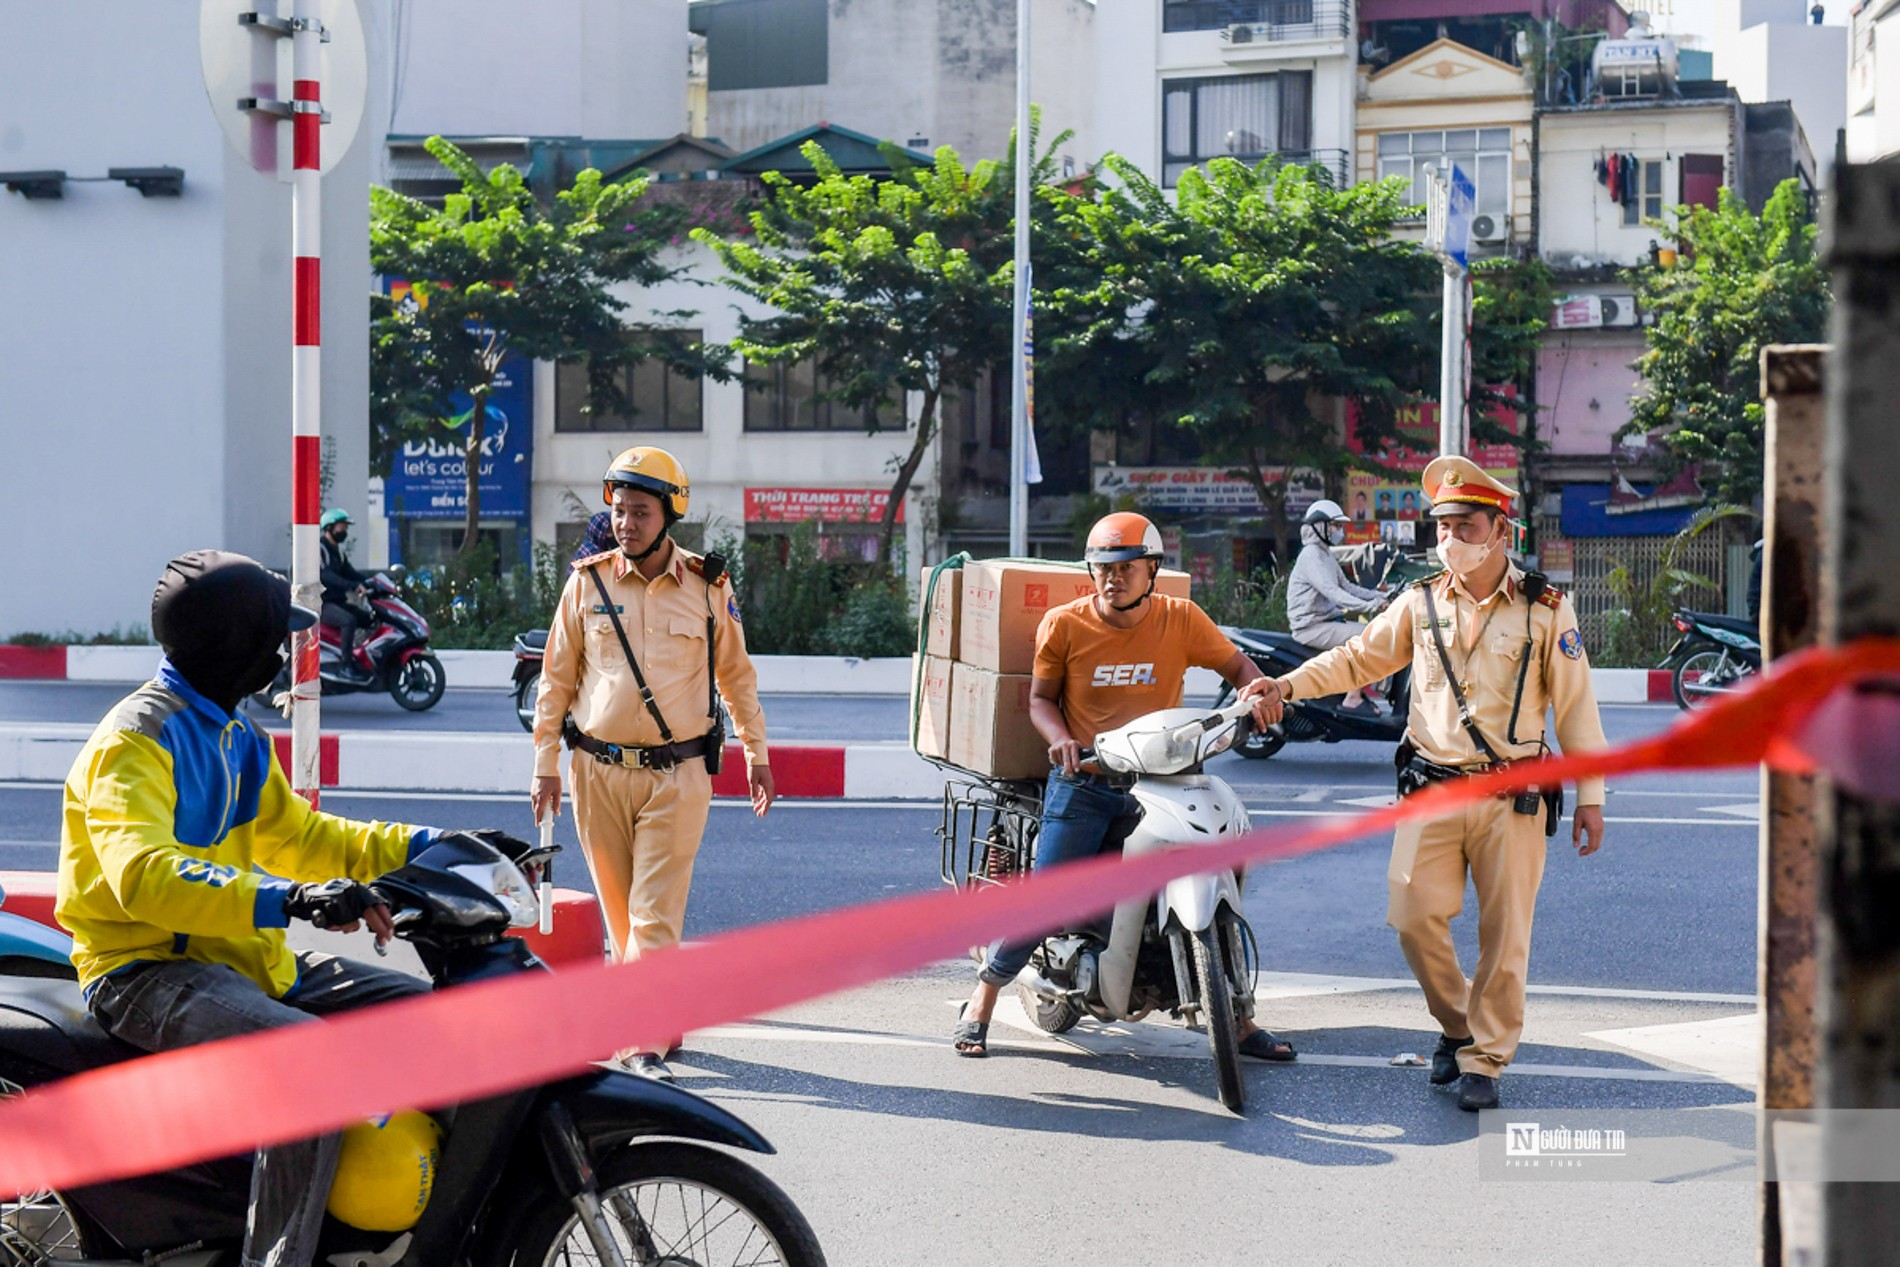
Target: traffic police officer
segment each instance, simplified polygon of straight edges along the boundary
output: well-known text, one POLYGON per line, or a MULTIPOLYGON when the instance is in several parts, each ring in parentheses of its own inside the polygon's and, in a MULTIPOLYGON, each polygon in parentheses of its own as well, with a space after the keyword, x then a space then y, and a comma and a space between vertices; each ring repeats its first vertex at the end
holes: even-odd
MULTIPOLYGON (((1538 575, 1518 569, 1506 555, 1512 502, 1517 494, 1462 456, 1442 456, 1427 466, 1422 478, 1447 570, 1413 585, 1355 639, 1308 662, 1277 682, 1284 701, 1336 695, 1412 665, 1410 722, 1398 755, 1400 793, 1544 754, 1545 711, 1552 710, 1561 750, 1575 755, 1606 746, 1572 601, 1538 575)), ((1442 818, 1400 826, 1390 862, 1388 920, 1443 1032, 1432 1059, 1431 1083, 1458 1082, 1461 1109, 1497 1107, 1499 1079, 1522 1034, 1532 913, 1545 862, 1545 842, 1561 814, 1561 788, 1481 801, 1442 818), (1461 909, 1468 871, 1478 896, 1479 961, 1468 982, 1458 961, 1448 923, 1461 909)), ((1571 842, 1582 856, 1602 845, 1604 784, 1600 778, 1580 781, 1571 842)))
MULTIPOLYGON (((746 650, 738 611, 724 567, 678 547, 667 532, 689 507, 686 472, 672 455, 658 448, 634 447, 614 458, 602 486, 618 548, 575 560, 550 629, 536 705, 531 803, 538 820, 560 809, 559 747, 564 738, 576 752, 571 764, 576 825, 618 961, 680 942, 693 864, 708 819, 713 775, 725 742, 712 692, 715 678, 745 750, 754 813, 764 816, 775 798, 754 669, 746 650)), ((659 1053, 627 1051, 618 1056, 634 1072, 671 1080, 659 1053)))

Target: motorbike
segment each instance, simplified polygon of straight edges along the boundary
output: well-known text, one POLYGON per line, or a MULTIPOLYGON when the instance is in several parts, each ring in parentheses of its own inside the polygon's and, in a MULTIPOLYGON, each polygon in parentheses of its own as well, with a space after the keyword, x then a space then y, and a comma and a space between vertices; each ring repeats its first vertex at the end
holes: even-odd
MULTIPOLYGON (((367 637, 352 659, 359 673, 353 675, 344 671, 349 653, 342 646, 339 630, 326 623, 319 626, 320 648, 319 675, 322 695, 387 692, 398 705, 407 711, 424 712, 440 701, 447 683, 442 664, 429 648, 431 629, 426 619, 403 599, 398 581, 380 573, 371 575, 364 587, 377 620, 367 628, 367 637)), ((274 692, 286 691, 291 687, 288 667, 274 683, 274 692)))
POLYGON ((6 897, 4 889, 0 887, 0 976, 77 979, 70 957, 71 940, 65 934, 3 909, 6 897))
MULTIPOLYGON (((1244 1106, 1235 1017, 1252 1015, 1257 948, 1242 909, 1242 873, 1223 871, 1174 880, 1153 898, 1124 903, 1102 920, 1044 938, 1016 985, 1025 1011, 1038 1027, 1051 1034, 1065 1033, 1087 1016, 1103 1022, 1137 1021, 1157 1010, 1206 1029, 1219 1099, 1235 1113, 1244 1106)), ((1157 711, 1097 737, 1083 755, 1109 773, 1134 775, 1132 794, 1141 806, 1140 818, 1106 845, 1132 857, 1184 842, 1222 843, 1250 830, 1249 812, 1229 784, 1203 771, 1204 762, 1233 745, 1248 723, 1249 706, 1238 701, 1222 709, 1175 708, 1157 711)), ((998 882, 1029 870, 1041 805, 1039 783, 996 781, 946 786, 943 878, 964 885, 998 882), (961 841, 970 849, 960 874, 956 853, 961 841)))
MULTIPOLYGON (((517 1267, 582 1261, 616 1264, 777 1264, 822 1267, 825 1259, 809 1224, 782 1189, 726 1149, 771 1154, 771 1144, 736 1115, 684 1089, 615 1069, 592 1068, 586 1073, 431 1112, 444 1129, 432 1191, 416 1225, 400 1234, 364 1232, 326 1216, 316 1262, 351 1267, 517 1267)), ((224 1267, 239 1261, 253 1159, 243 1155, 86 1187, 0 1199, 0 1267, 69 1263, 82 1267, 224 1267)), ((527 876, 501 853, 472 838, 450 835, 375 882, 401 937, 413 944, 437 989, 546 969, 521 939, 504 933, 536 923, 538 911, 527 876)), ((0 1096, 143 1054, 111 1038, 91 1019, 76 983, 10 973, 0 977, 0 1096)), ((523 867, 548 860, 552 849, 527 855, 523 867)))
POLYGON ((1672 613, 1672 622, 1681 636, 1665 656, 1664 665, 1673 665, 1672 692, 1680 709, 1688 711, 1739 688, 1749 676, 1762 670, 1762 652, 1758 622, 1714 613, 1680 610, 1672 613))
MULTIPOLYGON (((1252 732, 1234 746, 1242 756, 1254 759, 1271 758, 1289 742, 1339 742, 1343 740, 1368 740, 1395 744, 1403 738, 1409 720, 1409 665, 1392 676, 1386 697, 1392 711, 1382 714, 1341 708, 1343 694, 1286 703, 1282 721, 1275 726, 1252 732)), ((1272 631, 1223 627, 1222 631, 1267 676, 1282 677, 1319 654, 1286 634, 1272 631)), ((1235 694, 1233 685, 1224 683, 1215 707, 1224 706, 1235 694)))
POLYGON ((533 731, 535 702, 549 631, 544 629, 524 631, 516 635, 513 644, 513 653, 515 657, 512 691, 517 718, 524 730, 533 731))

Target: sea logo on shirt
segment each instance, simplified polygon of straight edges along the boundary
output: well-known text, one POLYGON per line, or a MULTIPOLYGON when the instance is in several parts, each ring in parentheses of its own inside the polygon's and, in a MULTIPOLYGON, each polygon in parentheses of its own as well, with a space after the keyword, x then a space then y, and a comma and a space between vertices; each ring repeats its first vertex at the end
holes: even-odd
POLYGON ((1153 662, 1095 666, 1091 684, 1096 687, 1123 686, 1150 686, 1155 684, 1155 667, 1153 662))
POLYGON ((184 881, 204 884, 214 889, 225 887, 238 878, 238 871, 231 867, 200 860, 181 858, 174 864, 177 875, 184 881))
POLYGON ((1559 649, 1568 657, 1574 660, 1581 659, 1583 652, 1583 645, 1579 630, 1571 629, 1562 634, 1559 640, 1559 649))

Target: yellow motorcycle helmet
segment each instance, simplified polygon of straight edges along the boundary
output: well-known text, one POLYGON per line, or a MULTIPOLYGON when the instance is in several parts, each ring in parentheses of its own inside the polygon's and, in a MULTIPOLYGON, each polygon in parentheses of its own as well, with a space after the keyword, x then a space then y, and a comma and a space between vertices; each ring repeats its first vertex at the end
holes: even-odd
POLYGON ((610 465, 603 478, 603 501, 611 506, 615 487, 624 485, 658 496, 671 521, 677 521, 686 515, 689 503, 689 482, 683 465, 669 452, 655 447, 637 446, 620 453, 610 465))
POLYGON ((418 1111, 403 1111, 357 1123, 344 1130, 338 1164, 326 1206, 328 1213, 343 1223, 367 1232, 405 1232, 417 1224, 430 1198, 439 1167, 441 1128, 433 1118, 418 1111))

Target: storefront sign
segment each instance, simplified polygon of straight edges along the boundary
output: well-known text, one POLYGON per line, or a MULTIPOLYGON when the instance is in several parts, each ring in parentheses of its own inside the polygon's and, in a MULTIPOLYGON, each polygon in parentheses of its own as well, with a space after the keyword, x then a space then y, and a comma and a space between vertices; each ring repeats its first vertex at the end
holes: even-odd
MULTIPOLYGON (((529 513, 533 446, 532 362, 516 355, 503 361, 488 399, 478 470, 481 517, 526 520, 529 513)), ((425 438, 407 440, 396 454, 384 489, 387 512, 391 518, 460 519, 467 515, 466 446, 472 411, 470 399, 463 394, 453 399, 455 412, 425 438)))
MULTIPOLYGON (((890 500, 889 491, 857 488, 747 488, 744 519, 748 523, 792 523, 814 521, 828 524, 879 523, 890 500)), ((900 501, 895 522, 904 523, 904 506, 900 501)))
MULTIPOLYGON (((1220 516, 1259 516, 1266 512, 1252 483, 1240 475, 1214 468, 1153 466, 1145 467, 1102 465, 1094 469, 1094 491, 1107 496, 1132 495, 1145 510, 1220 516)), ((1286 514, 1289 519, 1298 519, 1313 502, 1323 495, 1323 485, 1317 473, 1297 472, 1287 491, 1286 514)), ((1278 482, 1279 472, 1269 473, 1269 482, 1278 482)))

